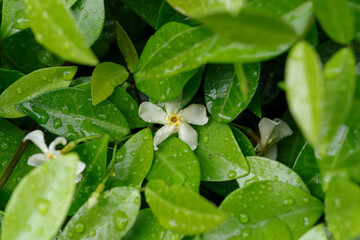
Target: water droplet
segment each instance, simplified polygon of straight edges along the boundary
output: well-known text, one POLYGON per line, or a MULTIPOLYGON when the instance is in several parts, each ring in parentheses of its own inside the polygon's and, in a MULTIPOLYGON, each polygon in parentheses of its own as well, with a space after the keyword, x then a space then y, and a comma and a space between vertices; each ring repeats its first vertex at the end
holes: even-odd
POLYGON ((18 94, 22 94, 23 92, 21 88, 17 88, 16 90, 18 94))
POLYGON ((42 76, 42 80, 46 81, 47 79, 47 77, 46 76, 42 76))
POLYGON ((40 199, 37 201, 37 205, 36 206, 38 211, 43 215, 45 215, 48 211, 50 203, 45 199, 40 199))
POLYGON ((99 114, 99 117, 102 119, 106 120, 108 118, 107 114, 99 114))
POLYGON ((288 198, 283 201, 283 202, 286 206, 290 206, 294 204, 295 202, 296 201, 292 198, 288 198))
POLYGON ((203 139, 204 143, 208 143, 209 140, 209 136, 207 135, 205 135, 203 139))
POLYGON ((58 119, 55 119, 53 125, 55 129, 57 129, 61 127, 62 125, 62 120, 60 118, 56 118, 58 119))
POLYGON ((9 144, 7 142, 3 142, 3 144, 2 142, 0 147, 2 151, 4 151, 8 149, 9 148, 9 144))
POLYGON ((134 137, 132 140, 133 142, 137 142, 137 138, 134 137))
POLYGON ((96 232, 95 231, 91 231, 88 235, 90 237, 91 237, 95 236, 96 232))
POLYGON ((74 235, 70 230, 66 235, 67 237, 72 238, 74 235))
POLYGON ((133 157, 134 155, 135 157, 136 153, 135 151, 131 151, 130 155, 131 154, 133 157))
POLYGON ((309 199, 310 198, 307 197, 303 198, 304 203, 309 203, 309 199))
POLYGON ((252 228, 250 227, 248 228, 246 228, 241 231, 241 238, 246 238, 250 237, 252 232, 252 228))
POLYGON ((130 100, 126 97, 125 96, 124 101, 128 102, 130 100))
POLYGON ((82 222, 78 222, 78 224, 77 222, 74 228, 75 232, 81 234, 79 233, 83 233, 85 230, 85 226, 82 222))
POLYGON ((135 105, 132 103, 131 102, 130 109, 132 111, 136 110, 135 109, 135 105))
POLYGON ((120 231, 125 229, 127 225, 128 221, 128 218, 126 214, 122 211, 119 210, 114 213, 115 225, 118 230, 120 230, 120 231))
POLYGON ((276 174, 274 177, 275 182, 276 180, 277 182, 279 178, 276 174))
POLYGON ((62 112, 66 114, 69 114, 70 112, 69 107, 65 105, 65 106, 62 107, 62 112))
POLYGON ((247 223, 249 220, 249 216, 246 214, 240 214, 239 218, 241 223, 247 223))
POLYGON ((259 207, 261 208, 259 209, 264 209, 264 205, 261 204, 259 207))
POLYGON ((237 174, 234 170, 230 170, 227 175, 228 178, 231 179, 235 179, 237 175, 237 174))

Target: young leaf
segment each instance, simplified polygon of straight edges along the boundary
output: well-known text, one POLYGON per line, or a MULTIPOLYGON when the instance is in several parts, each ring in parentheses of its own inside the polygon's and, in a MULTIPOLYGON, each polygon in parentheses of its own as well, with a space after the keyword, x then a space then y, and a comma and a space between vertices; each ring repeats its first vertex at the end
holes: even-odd
POLYGON ((205 82, 204 84, 206 105, 208 110, 214 118, 215 120, 227 123, 236 118, 248 105, 254 95, 257 88, 260 75, 260 65, 256 63, 254 64, 245 64, 241 66, 242 72, 241 76, 237 76, 235 69, 232 65, 209 65, 205 74, 205 82), (248 88, 248 91, 245 96, 240 86, 245 84, 248 88))
POLYGON ((315 240, 313 239, 320 240, 328 240, 328 238, 325 229, 324 224, 319 224, 312 228, 298 239, 301 240, 315 240))
POLYGON ((78 210, 87 200, 95 190, 99 183, 104 179, 106 172, 107 149, 108 147, 109 135, 101 136, 101 139, 88 142, 80 145, 74 149, 74 152, 78 153, 80 160, 86 164, 86 167, 82 173, 81 181, 77 183, 72 204, 68 213, 68 215, 74 215, 78 210))
POLYGON ((298 174, 294 171, 279 162, 267 158, 252 156, 254 157, 247 157, 246 159, 249 165, 250 169, 249 174, 243 177, 236 179, 241 189, 242 188, 254 182, 266 180, 271 180, 283 182, 289 184, 302 190, 305 192, 309 193, 309 190, 298 174))
POLYGON ((150 208, 146 208, 141 210, 138 215, 136 221, 134 225, 124 237, 123 240, 155 240, 159 239, 170 240, 178 240, 182 239, 180 234, 175 233, 162 227, 152 212, 150 208))
POLYGON ((127 80, 129 74, 125 68, 121 65, 115 63, 109 62, 103 62, 96 66, 93 72, 91 80, 91 89, 92 101, 93 105, 97 105, 99 103, 103 101, 110 96, 113 92, 115 87, 121 84, 127 80))
POLYGON ((112 182, 110 187, 119 186, 128 186, 139 187, 146 176, 150 170, 153 159, 153 140, 151 132, 149 128, 145 128, 130 138, 121 148, 116 154, 116 162, 114 168, 115 176, 111 178, 112 182))
POLYGON ((360 197, 360 191, 359 186, 350 181, 346 179, 336 178, 329 183, 329 187, 326 195, 325 202, 325 218, 329 229, 336 239, 350 240, 356 238, 360 233, 360 209, 359 205, 360 197))
POLYGON ((348 5, 348 1, 344 0, 313 0, 316 15, 322 27, 327 34, 335 41, 342 44, 347 44, 351 42, 354 36, 355 32, 354 20, 352 12, 348 5))
POLYGON ((62 58, 76 63, 90 65, 95 65, 99 62, 96 57, 88 47, 76 24, 75 20, 71 13, 67 8, 64 1, 60 0, 54 0, 50 1, 44 0, 24 0, 26 7, 26 12, 30 22, 30 26, 35 35, 37 41, 62 58), (45 22, 48 24, 43 24, 45 22))
POLYGON ((90 209, 88 207, 88 202, 84 204, 68 223, 62 233, 60 239, 63 240, 74 240, 97 239, 121 239, 131 228, 135 222, 140 206, 140 194, 137 189, 129 187, 117 187, 101 194, 97 205, 90 209))
POLYGON ((75 4, 71 7, 76 21, 78 25, 80 33, 84 38, 86 46, 92 46, 100 36, 102 31, 105 20, 105 13, 104 0, 77 0, 75 4))
POLYGON ((164 182, 157 180, 153 180, 146 185, 145 194, 146 200, 152 211, 159 221, 161 225, 167 229, 172 230, 185 235, 193 235, 204 232, 216 226, 225 220, 226 216, 211 203, 206 200, 198 194, 186 188, 179 185, 174 185, 167 187, 164 182))
POLYGON ((313 226, 321 216, 323 212, 323 206, 322 202, 299 189, 282 182, 264 181, 259 181, 249 185, 243 189, 239 189, 230 194, 222 203, 219 208, 228 214, 229 218, 212 231, 205 233, 202 240, 216 240, 220 239, 227 240, 239 238, 237 239, 248 237, 255 240, 267 238, 274 239, 297 239, 313 226))
POLYGON ((136 100, 128 93, 127 93, 125 89, 121 87, 117 87, 116 89, 115 87, 114 93, 107 99, 110 101, 123 113, 128 123, 130 129, 141 128, 143 128, 147 126, 147 124, 144 120, 140 118, 138 113, 139 107, 139 106, 136 100))
POLYGON ((25 6, 23 0, 4 0, 2 4, 2 8, 3 8, 1 25, 0 32, 0 39, 3 39, 9 37, 14 34, 20 31, 29 27, 29 22, 26 16, 25 11, 25 6))
POLYGON ((31 73, 27 75, 22 77, 15 82, 4 91, 0 96, 0 117, 9 118, 17 118, 26 116, 25 113, 17 109, 15 105, 22 102, 27 101, 45 92, 53 89, 67 87, 70 83, 74 76, 77 70, 77 67, 57 67, 42 69, 31 73))
POLYGON ((126 32, 118 22, 116 22, 116 29, 117 43, 120 50, 127 64, 127 67, 131 73, 133 73, 136 67, 138 60, 138 55, 134 46, 126 32))
POLYGON ((75 187, 75 180, 78 157, 74 154, 68 154, 42 165, 35 169, 23 179, 13 193, 7 206, 5 211, 5 215, 1 238, 4 239, 31 239, 46 240, 50 239, 54 236, 65 219, 67 211, 70 206, 72 197, 75 187))
POLYGON ((93 135, 103 135, 108 134, 117 140, 130 133, 126 120, 120 111, 110 101, 105 101, 94 107, 91 102, 90 92, 85 90, 73 88, 67 88, 50 91, 39 96, 27 102, 22 103, 17 106, 26 113, 43 127, 53 133, 59 135, 72 139, 93 135))
POLYGON ((199 191, 200 181, 200 165, 198 160, 196 156, 187 144, 175 137, 171 137, 164 142, 155 153, 154 162, 147 177, 148 181, 157 180, 155 179, 164 181, 168 185, 176 184, 181 185, 197 192, 199 191))
POLYGON ((200 162, 201 172, 201 181, 226 181, 236 179, 249 173, 249 167, 241 151, 229 126, 225 124, 219 123, 212 119, 209 119, 209 122, 203 126, 196 126, 196 129, 199 135, 199 144, 195 152, 200 162), (218 140, 222 138, 222 142, 218 140))

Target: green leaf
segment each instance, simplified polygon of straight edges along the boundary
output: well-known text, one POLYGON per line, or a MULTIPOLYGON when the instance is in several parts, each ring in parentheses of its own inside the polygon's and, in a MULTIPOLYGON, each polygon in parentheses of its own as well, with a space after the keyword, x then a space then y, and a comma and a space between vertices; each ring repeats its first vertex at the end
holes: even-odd
POLYGON ((78 28, 75 20, 71 13, 67 8, 65 4, 62 0, 54 0, 50 1, 44 0, 24 0, 26 7, 27 15, 30 21, 30 26, 35 35, 37 41, 62 58, 76 63, 90 65, 96 65, 98 61, 95 56, 87 46, 85 41, 78 28), (45 22, 48 24, 43 24, 45 22))
POLYGON ((229 12, 235 15, 239 12, 240 9, 243 5, 245 1, 243 0, 225 0, 227 1, 219 0, 210 1, 204 0, 185 0, 181 1, 173 0, 167 0, 168 3, 175 9, 185 15, 192 16, 198 18, 202 16, 209 15, 219 12, 229 12))
POLYGON ((255 153, 254 148, 252 144, 246 135, 240 130, 232 126, 230 126, 233 134, 244 156, 255 156, 255 153))
POLYGON ((29 21, 26 16, 25 12, 25 8, 24 1, 22 0, 4 0, 2 4, 2 8, 3 8, 1 25, 0 32, 1 39, 3 39, 9 37, 14 34, 20 31, 29 27, 29 21))
POLYGON ((150 1, 146 0, 135 0, 137 1, 131 0, 119 0, 131 8, 137 14, 151 26, 155 28, 158 17, 159 10, 163 1, 164 0, 154 0, 150 1))
POLYGON ((348 3, 349 7, 351 10, 354 18, 355 34, 355 39, 359 41, 360 39, 360 6, 360 2, 357 0, 349 0, 348 3))
POLYGON ((305 183, 308 187, 312 194, 314 196, 320 199, 324 199, 324 194, 322 189, 321 182, 322 182, 319 168, 316 159, 314 151, 307 142, 301 150, 296 158, 296 160, 292 168, 295 172, 301 176, 305 183))
POLYGON ((326 195, 325 202, 325 218, 328 226, 335 239, 350 240, 355 239, 359 236, 360 232, 360 209, 359 205, 360 197, 360 191, 359 186, 350 181, 346 179, 336 178, 329 183, 329 187, 326 195))
POLYGON ((80 145, 73 150, 75 152, 79 154, 80 160, 86 164, 86 167, 82 173, 82 177, 81 181, 77 183, 72 204, 68 213, 68 215, 74 215, 78 210, 87 200, 95 190, 98 184, 105 178, 106 172, 107 149, 108 147, 109 135, 104 135, 101 139, 93 141, 88 142, 80 145))
POLYGON ((13 193, 6 208, 4 221, 1 238, 10 240, 15 239, 30 239, 47 240, 53 237, 56 233, 65 219, 67 211, 70 206, 72 197, 75 187, 75 180, 78 157, 74 154, 68 154, 42 165, 35 169, 23 179, 13 193))
POLYGON ((234 239, 241 239, 248 237, 255 240, 259 239, 297 239, 314 225, 321 216, 323 211, 323 206, 322 202, 301 190, 283 182, 263 181, 259 181, 249 185, 243 189, 239 189, 230 194, 220 205, 219 209, 227 213, 229 218, 212 231, 208 232, 203 236, 203 240, 234 239))
POLYGON ((147 178, 149 181, 156 180, 160 180, 164 181, 168 185, 176 184, 181 185, 190 189, 196 192, 200 191, 199 190, 200 182, 200 165, 198 160, 196 156, 187 144, 175 137, 170 137, 172 138, 167 139, 164 143, 160 145, 159 150, 155 152, 154 162, 148 175, 147 178))
POLYGON ((81 34, 84 38, 86 46, 92 46, 100 36, 104 25, 105 19, 105 13, 104 0, 77 0, 75 4, 72 7, 73 14, 78 27, 81 34))
POLYGON ((243 177, 236 179, 241 189, 242 188, 254 182, 268 180, 278 181, 286 183, 298 188, 310 194, 309 190, 298 174, 294 171, 279 162, 267 158, 252 156, 254 157, 247 157, 246 159, 250 167, 250 171, 249 174, 243 177))
POLYGON ((99 239, 121 239, 131 228, 135 222, 140 206, 140 194, 137 189, 129 187, 118 187, 105 192, 100 195, 97 205, 90 209, 88 207, 88 202, 83 205, 76 214, 71 219, 63 231, 60 238, 62 240, 99 239))
POLYGON ((278 17, 265 11, 258 9, 243 8, 238 15, 235 16, 229 13, 221 13, 204 16, 201 19, 207 27, 224 37, 247 44, 252 44, 255 46, 266 46, 271 45, 276 46, 292 44, 297 38, 297 35, 294 29, 284 21, 278 17))
POLYGON ((301 240, 315 240, 313 239, 320 240, 328 240, 324 226, 324 224, 319 224, 312 228, 298 239, 301 240))
POLYGON ((195 152, 200 162, 201 172, 201 181, 225 181, 232 180, 245 175, 249 173, 249 167, 241 151, 229 126, 225 124, 219 123, 210 118, 208 123, 203 126, 195 126, 199 136, 199 144, 195 152), (222 138, 222 142, 218 140, 222 138))
POLYGON ((16 81, 20 78, 24 76, 24 74, 18 71, 14 70, 12 70, 0 69, 0 78, 1 80, 0 85, 0 94, 7 88, 16 81))
POLYGON ((252 99, 248 105, 247 108, 254 114, 259 118, 262 118, 261 100, 260 92, 260 88, 257 88, 254 95, 252 99))
POLYGON ((121 112, 109 101, 105 101, 94 107, 91 102, 90 92, 85 90, 73 88, 68 88, 64 89, 60 89, 47 92, 27 102, 17 105, 26 113, 43 127, 54 134, 64 136, 72 140, 82 137, 93 135, 101 135, 110 134, 114 139, 119 139, 126 135, 130 132, 125 119, 121 112))
POLYGON ((150 208, 146 208, 141 210, 138 215, 136 221, 134 225, 124 237, 123 240, 156 240, 160 239, 169 240, 181 240, 181 235, 173 232, 162 227, 152 212, 150 208))
POLYGON ((127 93, 125 89, 121 87, 117 87, 116 89, 115 87, 114 93, 107 99, 110 101, 123 113, 128 123, 130 129, 141 128, 145 127, 148 125, 145 121, 140 118, 138 113, 139 107, 139 106, 136 100, 128 93, 127 93))
POLYGON ((116 154, 114 169, 115 175, 110 179, 112 180, 111 187, 118 186, 130 186, 139 187, 150 170, 153 159, 153 141, 152 134, 149 128, 145 128, 137 133, 128 140, 121 148, 116 154))
POLYGON ((347 0, 313 0, 316 15, 319 21, 321 26, 328 35, 335 41, 342 44, 347 44, 351 42, 354 36, 355 32, 354 20, 351 9, 349 8, 347 0))
POLYGON ((91 88, 92 102, 94 106, 108 98, 113 92, 115 87, 121 84, 127 80, 129 74, 125 68, 121 65, 115 63, 109 62, 103 62, 96 66, 93 72, 91 80, 91 88))
POLYGON ((73 66, 74 67, 58 67, 42 69, 31 73, 27 75, 20 78, 3 92, 0 96, 0 116, 6 118, 17 118, 22 117, 27 115, 15 107, 16 104, 29 100, 47 91, 58 88, 67 87, 70 83, 76 73, 77 67, 73 66))
POLYGON ((227 123, 236 118, 248 105, 254 95, 258 85, 260 74, 260 65, 257 63, 253 64, 239 64, 242 71, 240 76, 237 76, 235 69, 233 65, 209 65, 205 74, 205 81, 204 85, 206 105, 208 110, 214 118, 215 120, 227 123), (246 86, 248 90, 245 95, 240 86, 242 85, 246 86))
POLYGON ((198 194, 189 189, 179 185, 174 185, 167 187, 164 182, 157 180, 153 180, 146 185, 145 192, 146 201, 149 204, 152 211, 159 221, 161 225, 167 229, 186 235, 193 235, 204 232, 216 226, 225 220, 226 216, 212 204, 198 194))
POLYGON ((136 50, 131 40, 125 31, 122 27, 117 21, 116 24, 116 30, 117 42, 119 49, 121 52, 127 64, 127 67, 131 73, 133 73, 135 69, 138 62, 138 55, 136 50))

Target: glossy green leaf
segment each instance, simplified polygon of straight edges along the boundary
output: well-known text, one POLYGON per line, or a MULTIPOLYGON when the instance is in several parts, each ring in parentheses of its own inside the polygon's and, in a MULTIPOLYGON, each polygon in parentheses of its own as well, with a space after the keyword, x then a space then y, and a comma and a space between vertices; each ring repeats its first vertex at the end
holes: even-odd
POLYGON ((248 105, 247 108, 259 118, 262 118, 262 114, 261 103, 260 89, 258 87, 252 99, 248 105))
POLYGON ((355 34, 355 39, 359 41, 360 39, 360 24, 359 26, 360 20, 360 2, 357 0, 349 0, 348 3, 349 7, 351 10, 354 18, 355 34))
POLYGON ((131 40, 125 31, 122 27, 117 21, 116 24, 116 34, 117 42, 119 49, 121 52, 127 64, 127 67, 131 73, 133 73, 136 67, 138 60, 138 55, 136 50, 131 40))
POLYGON ((267 158, 252 156, 254 157, 247 157, 246 159, 249 165, 250 169, 249 174, 243 177, 236 179, 241 189, 242 188, 254 182, 267 180, 284 182, 300 189, 309 194, 309 190, 298 174, 294 171, 279 162, 267 158))
POLYGON ((201 181, 223 181, 232 180, 242 176, 247 175, 249 171, 249 167, 233 134, 229 126, 225 124, 219 123, 212 119, 209 119, 209 122, 203 126, 195 126, 198 133, 199 145, 195 151, 195 153, 200 162, 201 172, 201 181), (222 138, 222 142, 218 140, 222 138))
POLYGON ((3 172, 4 168, 7 164, 12 158, 18 146, 21 142, 25 135, 23 131, 15 125, 8 121, 4 119, 0 118, 0 160, 1 158, 0 171, 3 172))
POLYGON ((3 11, 0 32, 1 39, 7 38, 8 37, 20 31, 29 27, 29 21, 26 16, 25 9, 25 5, 23 0, 4 0, 2 4, 3 11))
POLYGON ((233 65, 208 65, 205 75, 205 80, 204 85, 206 105, 208 110, 214 118, 215 120, 224 122, 226 123, 231 121, 237 117, 248 105, 254 95, 258 85, 260 74, 260 65, 257 63, 253 64, 245 64, 240 66, 242 74, 238 77, 233 65), (244 94, 241 88, 242 84, 248 87, 248 91, 244 94))
POLYGON ((294 29, 287 23, 276 16, 260 9, 253 9, 243 8, 238 15, 235 16, 229 13, 221 13, 205 16, 201 18, 207 27, 224 37, 247 44, 252 44, 256 46, 281 45, 288 45, 292 43, 297 39, 297 35, 294 29))
POLYGON ((159 221, 161 225, 167 229, 172 230, 185 235, 193 235, 204 232, 213 228, 225 220, 225 215, 212 204, 198 194, 189 189, 179 185, 166 186, 165 183, 159 180, 153 180, 146 185, 145 194, 146 200, 152 211, 159 221))
POLYGON ((129 74, 125 68, 121 65, 115 63, 109 62, 104 62, 98 65, 97 65, 93 72, 91 80, 91 89, 92 101, 93 105, 97 105, 99 103, 103 101, 110 96, 113 92, 115 87, 121 84, 127 80, 129 74))
POLYGON ((75 4, 72 7, 73 14, 79 30, 85 41, 86 46, 92 46, 100 36, 102 31, 105 19, 105 13, 104 0, 77 0, 75 4))
POLYGON ((181 240, 181 235, 173 232, 162 227, 150 209, 146 208, 141 210, 138 215, 136 221, 134 225, 124 237, 123 240, 160 240, 158 239, 167 240, 181 240))
POLYGON ((35 169, 23 179, 14 192, 11 197, 5 211, 5 215, 1 238, 10 240, 15 239, 30 239, 47 240, 54 236, 65 219, 67 211, 70 205, 75 186, 75 177, 78 157, 74 154, 69 154, 44 164, 35 169))
POLYGON ((95 190, 97 186, 104 178, 106 174, 106 168, 107 152, 109 137, 108 135, 104 135, 101 139, 93 141, 88 142, 80 145, 73 150, 74 152, 78 153, 80 160, 86 164, 86 167, 82 173, 82 177, 81 181, 77 183, 72 204, 69 211, 68 215, 74 215, 77 211, 87 200, 95 190))
POLYGON ((85 41, 78 28, 75 20, 71 13, 67 8, 65 4, 62 0, 54 0, 50 1, 44 0, 24 0, 26 7, 26 11, 30 22, 30 26, 35 35, 37 41, 53 52, 55 53, 64 59, 81 64, 96 65, 98 61, 95 56, 87 46, 85 41), (45 22, 48 24, 43 24, 45 22))
POLYGON ((116 154, 114 169, 115 175, 111 178, 112 180, 111 186, 128 186, 140 187, 141 184, 150 170, 153 159, 153 140, 151 131, 149 128, 145 128, 137 133, 128 140, 121 148, 116 154))
POLYGON ((334 235, 335 239, 349 240, 356 239, 360 234, 360 209, 359 205, 360 197, 360 191, 359 186, 346 179, 337 178, 337 179, 332 180, 329 184, 328 192, 327 192, 325 200, 325 218, 330 231, 334 235))
POLYGON ((0 94, 8 87, 20 78, 24 76, 24 74, 18 71, 14 70, 12 70, 0 69, 0 94))
POLYGON ((159 10, 163 1, 164 0, 154 0, 150 1, 146 0, 135 0, 137 1, 131 0, 122 0, 120 1, 127 5, 132 9, 144 20, 151 26, 155 28, 157 19, 158 17, 159 10))
POLYGON ((322 202, 301 190, 283 182, 264 181, 260 181, 249 185, 243 189, 239 189, 230 194, 222 203, 219 208, 228 214, 229 218, 212 231, 208 232, 203 236, 203 240, 234 239, 242 239, 246 237, 250 239, 297 239, 313 226, 321 216, 323 211, 323 206, 322 202))
POLYGON ((47 91, 58 88, 67 87, 70 83, 76 72, 77 67, 56 67, 52 68, 48 68, 39 70, 27 75, 20 78, 3 92, 0 96, 0 116, 7 118, 17 118, 22 117, 27 115, 15 107, 16 104, 29 100, 47 91))
POLYGON ((85 90, 72 88, 65 88, 51 91, 41 95, 27 102, 19 104, 19 107, 43 127, 52 133, 72 139, 93 135, 103 135, 108 134, 117 139, 121 138, 129 133, 129 129, 126 121, 123 115, 113 104, 108 101, 103 102, 94 107, 91 102, 90 92, 85 90))
POLYGON ((243 5, 245 1, 243 0, 216 0, 212 1, 202 0, 185 0, 181 1, 173 0, 167 0, 168 3, 173 6, 173 8, 185 15, 192 16, 197 18, 202 16, 209 15, 219 12, 229 12, 233 14, 237 14, 243 5))
POLYGON ((236 180, 230 180, 232 181, 214 182, 202 182, 201 185, 205 187, 211 191, 216 193, 220 195, 221 196, 225 197, 235 190, 239 188, 239 185, 236 180))
POLYGON ((324 194, 322 190, 321 182, 321 177, 319 168, 316 159, 314 151, 310 146, 310 145, 306 143, 301 150, 296 158, 296 160, 292 168, 303 179, 305 183, 308 187, 312 194, 314 196, 320 199, 324 199, 324 194))
POLYGON ((100 239, 121 239, 131 228, 135 222, 140 206, 140 194, 137 189, 129 187, 117 187, 119 188, 114 188, 100 195, 97 205, 90 209, 88 207, 88 202, 84 204, 68 223, 62 233, 60 238, 61 240, 100 239))
POLYGON ((148 175, 147 178, 149 181, 156 180, 160 180, 164 181, 168 185, 176 184, 181 185, 197 192, 199 191, 200 179, 200 165, 198 160, 196 156, 187 144, 175 137, 171 137, 164 142, 155 153, 154 162, 148 175))
POLYGON ((312 228, 307 232, 298 239, 300 240, 328 240, 324 226, 324 224, 319 224, 312 228))
POLYGON ((69 7, 73 6, 78 0, 65 0, 65 1, 69 7))
POLYGON ((138 113, 139 107, 138 103, 137 102, 130 94, 126 92, 126 90, 121 87, 117 87, 116 89, 115 87, 114 93, 107 99, 110 101, 123 113, 128 123, 130 129, 138 128, 142 128, 147 126, 147 124, 144 120, 140 118, 138 113))
POLYGON ((182 102, 180 106, 180 110, 181 109, 188 105, 194 97, 198 91, 201 83, 202 82, 203 72, 204 68, 199 68, 199 69, 190 79, 185 85, 182 92, 183 96, 182 102))
POLYGON ((33 71, 38 70, 42 68, 58 66, 63 65, 65 61, 57 56, 46 49, 36 41, 33 34, 30 29, 26 29, 7 38, 2 41, 3 53, 15 68, 25 73, 29 73, 33 71))
POLYGON ((322 27, 327 34, 335 41, 342 44, 347 44, 351 42, 353 38, 355 33, 354 28, 354 19, 350 8, 346 0, 313 0, 315 8, 316 15, 322 27))
POLYGON ((246 135, 240 130, 232 126, 230 126, 233 134, 244 156, 255 156, 255 153, 254 148, 252 144, 246 135))

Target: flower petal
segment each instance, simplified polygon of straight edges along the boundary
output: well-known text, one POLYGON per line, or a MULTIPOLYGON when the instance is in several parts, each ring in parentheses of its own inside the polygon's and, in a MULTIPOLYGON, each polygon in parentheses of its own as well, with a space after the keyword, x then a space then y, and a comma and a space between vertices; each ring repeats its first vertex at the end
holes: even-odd
POLYGON ((163 109, 156 105, 152 103, 148 102, 144 102, 140 104, 139 109, 139 116, 145 121, 151 123, 157 123, 165 125, 168 121, 166 113, 163 110, 163 109))
POLYGON ((155 133, 153 145, 154 145, 154 150, 158 150, 157 144, 158 146, 161 143, 171 135, 174 133, 176 133, 178 129, 174 126, 166 125, 161 128, 155 133))
POLYGON ((42 153, 37 153, 39 154, 35 154, 31 156, 30 156, 27 162, 28 165, 36 167, 44 163, 49 161, 48 157, 44 154, 42 153))
POLYGON ((208 121, 207 113, 206 110, 205 106, 204 106, 200 104, 192 104, 187 107, 179 112, 180 115, 183 116, 184 120, 189 123, 191 124, 198 125, 205 125, 208 121))
POLYGON ((276 143, 272 144, 266 151, 265 150, 264 157, 274 160, 276 160, 277 156, 277 144, 276 143))
POLYGON ((187 123, 183 122, 180 124, 179 133, 179 138, 190 146, 191 149, 194 150, 197 148, 198 144, 198 133, 187 123))
POLYGON ((78 161, 77 167, 76 174, 79 174, 84 171, 84 170, 86 166, 86 164, 84 162, 80 161, 78 161))
POLYGON ((56 149, 56 147, 57 145, 62 144, 64 147, 67 143, 67 140, 63 137, 59 137, 55 138, 50 144, 49 147, 50 154, 51 153, 58 156, 59 155, 61 155, 59 150, 58 152, 56 149))
POLYGON ((49 150, 45 142, 44 135, 45 134, 41 131, 39 130, 35 130, 29 133, 24 137, 23 142, 27 141, 25 140, 29 140, 31 141, 36 145, 37 145, 40 150, 44 153, 48 153, 49 151, 49 150))
POLYGON ((171 101, 167 102, 165 102, 165 107, 167 115, 172 115, 178 112, 181 105, 183 96, 181 92, 176 98, 171 101))
POLYGON ((265 146, 275 142, 277 142, 288 136, 292 135, 292 131, 288 126, 285 121, 284 121, 280 119, 276 118, 273 120, 271 120, 267 118, 262 118, 259 123, 259 128, 261 139, 261 145, 265 146))
POLYGON ((76 183, 80 182, 82 178, 82 174, 77 174, 76 177, 75 183, 76 183))

